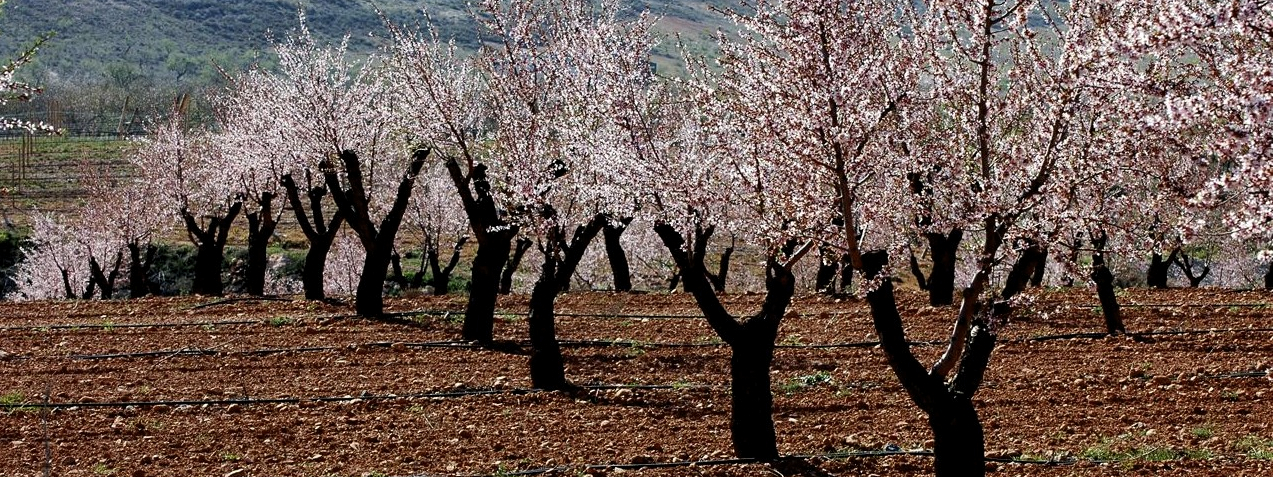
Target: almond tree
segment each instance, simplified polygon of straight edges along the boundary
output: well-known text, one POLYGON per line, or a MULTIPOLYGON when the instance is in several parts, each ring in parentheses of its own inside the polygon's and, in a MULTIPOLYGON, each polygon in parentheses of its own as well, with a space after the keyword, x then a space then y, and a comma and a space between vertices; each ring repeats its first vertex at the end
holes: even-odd
POLYGON ((265 79, 269 107, 259 109, 276 127, 264 137, 277 150, 290 151, 290 158, 282 158, 280 180, 310 242, 312 256, 307 257, 306 296, 319 297, 324 258, 342 221, 356 233, 366 253, 356 296, 356 309, 362 316, 380 316, 383 312, 383 289, 395 240, 418 174, 430 152, 427 147, 417 149, 391 137, 393 117, 388 106, 389 98, 377 59, 354 60, 348 52, 348 38, 336 45, 319 45, 310 34, 302 14, 299 31, 274 47, 280 62, 280 72, 265 79), (324 217, 321 209, 324 195, 329 195, 337 208, 337 216, 324 217), (305 192, 310 200, 310 213, 305 215, 298 174, 306 178, 305 192))
POLYGON ((632 20, 620 20, 618 3, 608 1, 596 6, 585 0, 485 2, 486 28, 496 35, 501 47, 482 55, 478 64, 488 82, 487 97, 493 132, 487 158, 496 188, 512 219, 533 241, 542 258, 532 294, 528 319, 532 347, 530 361, 532 381, 537 388, 558 389, 569 387, 555 333, 555 299, 568 285, 588 246, 610 218, 632 214, 622 186, 611 180, 610 171, 624 166, 626 148, 616 147, 606 134, 616 115, 623 115, 635 96, 644 93, 653 80, 649 66, 651 18, 645 13, 632 20))
POLYGON ((218 296, 223 293, 222 270, 224 251, 231 225, 243 208, 242 194, 234 188, 235 168, 224 166, 235 153, 207 131, 189 130, 184 125, 180 106, 170 118, 153 127, 151 134, 129 158, 141 175, 140 180, 162 192, 158 195, 167 205, 170 212, 181 220, 191 241, 197 248, 192 294, 218 296))
POLYGON ((493 341, 494 313, 501 272, 505 268, 518 228, 509 222, 504 204, 498 202, 485 161, 485 144, 490 140, 491 130, 482 123, 488 116, 484 99, 485 83, 472 62, 461 57, 454 43, 441 39, 430 21, 426 17, 426 30, 419 31, 389 24, 393 42, 385 58, 387 75, 396 115, 412 137, 434 147, 433 157, 442 164, 458 195, 477 246, 471 269, 471 278, 463 328, 463 339, 488 344, 493 341))
MULTIPOLYGON (((432 288, 435 295, 446 295, 449 291, 449 284, 452 274, 459 262, 462 249, 467 242, 469 225, 461 213, 463 209, 450 178, 435 160, 425 165, 415 198, 411 203, 405 219, 409 225, 418 231, 422 239, 423 247, 420 267, 409 286, 419 288, 425 285, 426 268, 429 276, 428 283, 432 288), (442 247, 445 243, 450 249, 449 257, 443 264, 442 247)), ((396 272, 401 276, 401 269, 396 272)))
MULTIPOLYGON (((896 44, 909 58, 891 68, 916 68, 915 100, 902 106, 898 131, 888 154, 903 173, 883 173, 879 195, 869 197, 862 209, 887 210, 897 198, 916 197, 908 175, 917 171, 942 175, 912 207, 925 208, 929 197, 944 204, 946 223, 965 232, 977 249, 975 273, 963 287, 948 348, 931 367, 925 367, 909 350, 887 272, 890 265, 887 252, 860 253, 865 278, 877 284, 867 294, 874 322, 891 367, 914 402, 930 417, 938 475, 979 475, 984 473, 984 438, 972 399, 988 366, 1000 320, 992 301, 1011 292, 994 293, 990 277, 1005 263, 1023 252, 1019 248, 1073 237, 1076 227, 1058 229, 1057 221, 1085 226, 1081 231, 1100 248, 1112 226, 1129 207, 1142 207, 1128 200, 1100 202, 1108 214, 1072 220, 1068 214, 1081 199, 1074 191, 1098 191, 1093 182, 1130 188, 1137 157, 1121 153, 1134 141, 1121 126, 1135 118, 1117 106, 1124 79, 1116 73, 1134 70, 1114 45, 1129 17, 1144 11, 1145 5, 1101 2, 1061 4, 1048 1, 929 2, 896 44)), ((889 221, 901 228, 919 226, 907 217, 894 217, 889 221)))
MULTIPOLYGON (((1143 125, 1209 173, 1209 182, 1198 189, 1191 205, 1221 212, 1223 223, 1235 239, 1268 240, 1273 211, 1267 192, 1273 184, 1273 169, 1269 161, 1273 140, 1273 106, 1270 100, 1273 85, 1273 6, 1259 0, 1227 0, 1221 1, 1177 0, 1164 3, 1162 14, 1145 20, 1124 37, 1124 49, 1171 68, 1171 77, 1153 84, 1162 99, 1160 112, 1147 118, 1143 125)), ((1266 288, 1273 288, 1273 265, 1265 279, 1266 288)), ((1187 232, 1197 234, 1201 228, 1188 223, 1187 232)))

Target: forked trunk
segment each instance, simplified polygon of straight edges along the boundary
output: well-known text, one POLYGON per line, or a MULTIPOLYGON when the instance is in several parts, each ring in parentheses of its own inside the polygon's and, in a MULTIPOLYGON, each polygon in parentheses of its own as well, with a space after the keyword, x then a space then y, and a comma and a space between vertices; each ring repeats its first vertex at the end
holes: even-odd
POLYGON ((511 256, 503 267, 499 283, 499 294, 511 294, 513 277, 524 257, 526 252, 533 244, 532 240, 525 238, 518 238, 513 247, 511 256))
MULTIPOLYGON (((971 324, 967 345, 959 362, 958 370, 948 384, 941 373, 927 370, 914 356, 906 339, 901 316, 898 310, 892 283, 886 276, 867 296, 874 324, 890 366, 913 402, 928 415, 929 424, 933 432, 936 475, 940 477, 985 476, 984 435, 972 399, 982 380, 995 344, 995 338, 983 321, 975 321, 971 324)), ((863 272, 867 279, 879 278, 888 261, 887 254, 880 250, 862 255, 863 272)))
POLYGON ((692 293, 710 326, 731 348, 731 437, 736 456, 740 458, 751 458, 768 462, 778 458, 773 412, 773 400, 771 384, 771 368, 779 327, 794 292, 795 279, 790 270, 770 257, 766 267, 766 297, 761 311, 742 323, 725 309, 714 292, 702 259, 712 229, 696 230, 692 250, 687 250, 686 241, 674 228, 666 224, 659 224, 654 228, 680 268, 686 291, 692 293))

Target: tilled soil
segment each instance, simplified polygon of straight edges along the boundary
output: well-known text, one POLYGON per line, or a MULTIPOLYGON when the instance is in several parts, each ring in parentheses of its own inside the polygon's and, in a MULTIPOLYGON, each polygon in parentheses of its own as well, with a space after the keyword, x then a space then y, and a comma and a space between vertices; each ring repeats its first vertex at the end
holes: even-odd
MULTIPOLYGON (((463 297, 390 299, 397 321, 389 323, 354 318, 351 306, 275 300, 181 298, 110 302, 0 303, 0 405, 0 476, 227 476, 508 475, 527 470, 548 475, 901 475, 931 472, 931 457, 920 455, 933 446, 925 417, 902 391, 877 346, 866 304, 850 298, 804 297, 793 304, 772 369, 779 451, 805 459, 772 466, 718 462, 730 459, 728 349, 714 336, 687 295, 572 293, 559 299, 558 337, 563 342, 568 378, 586 388, 572 393, 529 391, 524 296, 501 297, 496 349, 479 349, 458 342, 463 297)), ((1128 328, 1143 335, 1100 337, 1102 323, 1090 291, 1077 290, 1040 294, 1004 327, 977 403, 985 429, 990 469, 999 475, 1273 475, 1272 381, 1273 295, 1212 290, 1128 291, 1121 298, 1128 328)), ((941 352, 953 311, 930 308, 920 295, 904 295, 900 301, 916 354, 929 363, 941 352)), ((730 295, 727 304, 739 315, 757 311, 762 295, 730 295)))

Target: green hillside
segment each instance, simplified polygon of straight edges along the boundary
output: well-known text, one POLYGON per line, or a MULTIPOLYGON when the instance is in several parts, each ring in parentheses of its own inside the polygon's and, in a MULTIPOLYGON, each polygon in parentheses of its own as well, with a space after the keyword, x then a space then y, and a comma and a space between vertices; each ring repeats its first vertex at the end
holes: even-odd
MULTIPOLYGON (((413 22, 421 18, 420 9, 425 7, 444 34, 469 47, 476 45, 478 29, 467 14, 466 0, 308 0, 299 3, 295 0, 9 0, 0 14, 0 54, 11 56, 41 33, 55 32, 26 74, 37 81, 51 79, 78 82, 106 81, 122 87, 136 81, 150 80, 171 84, 206 84, 216 79, 215 63, 237 69, 255 61, 270 62, 262 52, 268 49, 270 33, 278 37, 296 28, 298 6, 303 2, 310 27, 318 37, 334 41, 348 33, 355 51, 373 51, 383 30, 377 7, 396 22, 413 22)), ((645 6, 664 17, 659 26, 665 32, 681 33, 687 41, 702 45, 706 35, 722 23, 720 16, 709 10, 709 4, 728 5, 730 0, 638 0, 629 3, 634 11, 645 6)), ((666 41, 663 53, 670 53, 673 41, 666 41)))

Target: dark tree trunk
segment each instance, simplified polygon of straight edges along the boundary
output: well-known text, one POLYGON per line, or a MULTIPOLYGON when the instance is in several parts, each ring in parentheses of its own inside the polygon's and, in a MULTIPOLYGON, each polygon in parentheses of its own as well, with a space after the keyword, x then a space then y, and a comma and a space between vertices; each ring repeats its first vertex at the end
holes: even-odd
POLYGON ((224 251, 230 227, 242 208, 242 202, 235 201, 227 210, 223 216, 208 217, 205 226, 201 227, 195 217, 185 209, 181 211, 188 235, 197 247, 195 265, 195 275, 192 287, 192 293, 197 295, 220 296, 224 293, 222 278, 222 266, 224 259, 224 251))
MULTIPOLYGON (((329 220, 323 217, 323 199, 327 194, 327 189, 321 185, 312 187, 307 192, 311 211, 307 215, 301 200, 299 187, 290 175, 286 175, 280 180, 287 193, 288 199, 297 221, 310 244, 306 255, 302 272, 302 284, 306 300, 321 300, 325 298, 324 279, 326 260, 344 218, 338 207, 329 220)), ((307 171, 307 182, 313 181, 307 171)))
POLYGON ((1048 247, 1042 247, 1040 256, 1038 257, 1037 264, 1031 277, 1029 284, 1032 287, 1041 287, 1044 279, 1049 251, 1048 247))
POLYGON ((718 293, 724 293, 726 290, 727 279, 732 255, 735 249, 734 245, 731 242, 731 246, 727 247, 721 255, 717 274, 707 273, 707 277, 711 284, 714 291, 718 293))
POLYGON ((1030 242, 1023 247, 1017 259, 1005 280, 999 299, 994 306, 994 312, 997 316, 1006 317, 1011 312, 1010 301, 1015 295, 1025 290, 1038 269, 1042 268, 1045 255, 1044 249, 1036 243, 1030 242))
POLYGON ((1108 334, 1127 333, 1122 319, 1113 284, 1114 278, 1106 264, 1104 256, 1104 248, 1107 239, 1104 233, 1100 233, 1092 238, 1093 252, 1091 277, 1095 284, 1102 313, 1108 334))
POLYGON ((563 231, 560 226, 554 227, 549 233, 540 249, 544 256, 540 274, 532 291, 528 320, 532 350, 530 361, 532 383, 536 388, 554 390, 568 389, 570 385, 565 378, 562 357, 555 333, 555 299, 572 277, 574 265, 578 264, 590 243, 600 231, 607 219, 601 215, 597 215, 586 224, 578 226, 569 242, 565 240, 563 231))
POLYGON ((741 322, 726 310, 714 291, 702 259, 712 229, 696 230, 691 251, 686 249, 686 239, 668 224, 659 224, 654 228, 680 268, 686 291, 692 293, 710 326, 731 348, 731 437, 738 458, 752 458, 762 461, 772 461, 778 458, 773 412, 773 402, 770 371, 779 328, 794 293, 794 277, 789 269, 770 257, 766 269, 766 298, 761 312, 741 322))
POLYGON ((310 238, 310 246, 306 254, 302 274, 302 286, 307 300, 325 300, 325 269, 327 258, 334 241, 334 236, 324 235, 310 238))
POLYGON ((940 306, 947 306, 953 304, 953 295, 955 287, 955 274, 957 262, 957 252, 962 239, 963 230, 957 228, 944 235, 939 233, 927 233, 926 236, 928 240, 932 259, 932 268, 927 281, 930 304, 935 307, 940 306))
POLYGON ((1211 270, 1209 265, 1203 264, 1202 269, 1200 273, 1195 274, 1194 269, 1195 262, 1189 254, 1182 251, 1178 256, 1174 263, 1180 268, 1188 280, 1191 288, 1195 288, 1199 287, 1201 283, 1207 276, 1211 270))
POLYGON ((841 259, 840 281, 839 288, 841 294, 847 294, 852 285, 853 275, 853 268, 851 265, 851 260, 849 254, 842 254, 841 259))
POLYGON ((386 277, 386 281, 395 285, 400 290, 404 290, 408 288, 410 284, 403 272, 401 261, 401 254, 395 249, 390 253, 389 260, 389 271, 386 277))
POLYGON ((562 288, 557 281, 557 259, 553 250, 545 250, 540 274, 532 290, 528 319, 530 340, 532 347, 529 363, 533 387, 548 390, 562 390, 569 386, 565 377, 563 360, 555 332, 555 299, 562 288))
POLYGON ((935 475, 940 476, 953 476, 984 475, 985 463, 985 445, 984 432, 977 412, 970 398, 952 394, 948 399, 944 399, 929 415, 929 422, 934 438, 935 475))
POLYGON ((503 265, 503 269, 500 276, 499 291, 500 294, 511 294, 513 277, 524 257, 527 250, 535 243, 531 240, 526 238, 519 238, 515 243, 515 248, 511 251, 512 255, 508 260, 507 265, 503 265))
MULTIPOLYGON (((981 476, 985 475, 984 436, 972 399, 982 380, 995 344, 995 337, 984 322, 974 322, 971 327, 969 340, 956 374, 947 385, 943 376, 925 368, 911 353, 897 306, 891 281, 886 279, 875 289, 868 293, 867 300, 871 308, 873 321, 889 364, 914 403, 928 415, 929 423, 934 435, 935 474, 940 477, 955 476, 981 476)), ((863 273, 869 279, 877 278, 887 264, 888 258, 884 251, 876 251, 863 254, 863 273)))
POLYGON ((96 258, 90 257, 90 279, 96 286, 100 293, 100 298, 104 300, 108 300, 114 297, 115 286, 122 264, 123 259, 122 252, 118 252, 116 256, 110 271, 106 272, 97 261, 96 258))
POLYGON ((608 260, 612 273, 614 282, 614 290, 620 292, 627 292, 632 290, 631 273, 626 253, 621 243, 620 238, 632 221, 632 218, 628 217, 619 220, 618 224, 607 221, 602 231, 608 260))
POLYGON ((379 317, 383 315, 383 292, 391 259, 392 249, 385 250, 378 247, 371 250, 367 250, 360 278, 355 294, 355 308, 358 315, 365 317, 379 317))
POLYGON ((130 298, 140 298, 149 294, 152 286, 149 277, 150 269, 158 249, 153 244, 145 244, 145 256, 142 255, 142 245, 134 240, 127 245, 130 255, 129 278, 129 292, 130 298))
POLYGON ((1146 273, 1146 278, 1147 286, 1152 288, 1163 289, 1168 288, 1168 273, 1171 266, 1180 251, 1178 247, 1172 249, 1168 257, 1164 258, 1158 251, 1154 251, 1151 256, 1151 260, 1146 273))
POLYGON ((909 267, 912 274, 916 279, 918 287, 922 290, 928 291, 928 283, 926 278, 919 263, 919 261, 915 254, 912 252, 909 257, 909 267))
POLYGON ((60 268, 60 272, 64 289, 64 295, 66 299, 71 300, 79 298, 75 292, 70 282, 69 270, 64 268, 60 268))
POLYGON ((509 256, 512 236, 502 237, 491 234, 485 241, 480 240, 472 266, 472 274, 469 300, 466 306, 466 315, 463 327, 463 336, 465 340, 489 344, 493 339, 494 313, 499 287, 500 274, 509 256))
POLYGON ((278 219, 273 210, 274 193, 270 192, 262 192, 257 201, 261 209, 245 215, 249 223, 247 261, 246 274, 244 278, 244 289, 247 294, 258 296, 264 295, 265 291, 266 276, 268 269, 268 244, 273 235, 278 223, 278 219))
POLYGON ((827 294, 832 294, 836 293, 835 281, 841 264, 839 254, 829 247, 823 246, 819 248, 819 264, 815 279, 815 290, 820 293, 827 294))
POLYGON ((490 345, 493 339, 494 315, 496 300, 500 290, 501 273, 509 256, 518 229, 503 220, 491 194, 485 164, 470 165, 467 175, 455 157, 447 157, 445 166, 459 194, 472 230, 478 245, 472 268, 472 275, 463 330, 463 339, 490 345))
POLYGON ((1264 278, 1264 286, 1266 290, 1273 290, 1273 263, 1271 263, 1265 273, 1264 278))
POLYGON ((462 248, 469 238, 466 236, 461 236, 457 241, 452 250, 452 253, 446 266, 441 266, 439 258, 438 244, 435 240, 428 252, 428 260, 431 271, 431 276, 430 283, 433 288, 433 294, 439 296, 449 294, 449 285, 451 276, 460 259, 462 248))
MULTIPOLYGON (((681 278, 681 272, 679 268, 675 268, 672 275, 669 279, 668 290, 670 292, 675 291, 680 284, 681 278)), ((1269 267, 1273 270, 1273 264, 1269 267)))
POLYGON ((323 170, 325 181, 334 201, 349 225, 358 236, 366 254, 361 276, 357 287, 355 308, 358 315, 366 317, 381 317, 383 313, 383 290, 394 242, 405 212, 418 174, 431 151, 427 149, 418 149, 412 153, 411 160, 398 185, 392 206, 378 224, 373 223, 370 214, 370 203, 364 184, 361 162, 353 151, 345 151, 340 154, 348 189, 343 188, 336 168, 330 163, 324 164, 323 170))

